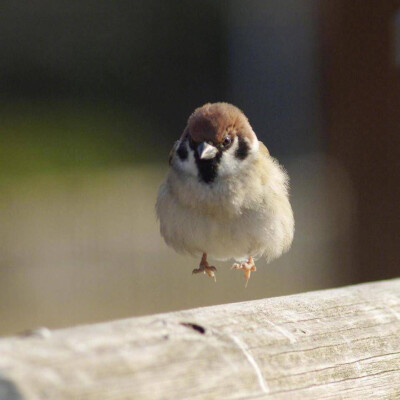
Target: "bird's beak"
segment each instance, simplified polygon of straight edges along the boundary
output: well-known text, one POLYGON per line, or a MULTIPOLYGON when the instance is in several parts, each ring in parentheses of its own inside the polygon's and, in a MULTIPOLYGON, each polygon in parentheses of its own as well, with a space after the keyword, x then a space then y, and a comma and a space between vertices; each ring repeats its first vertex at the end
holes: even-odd
POLYGON ((201 160, 202 159, 209 159, 214 158, 218 151, 214 146, 206 142, 201 142, 198 146, 197 148, 197 152, 201 160))

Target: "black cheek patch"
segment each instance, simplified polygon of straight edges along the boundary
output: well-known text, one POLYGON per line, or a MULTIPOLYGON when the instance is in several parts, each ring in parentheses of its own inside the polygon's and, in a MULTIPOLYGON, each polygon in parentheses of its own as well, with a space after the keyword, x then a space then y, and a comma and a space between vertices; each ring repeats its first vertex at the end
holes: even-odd
POLYGON ((239 144, 237 149, 235 153, 235 157, 241 160, 243 160, 248 156, 249 152, 249 146, 247 142, 240 136, 238 136, 239 144))
POLYGON ((188 151, 185 144, 185 141, 182 141, 177 150, 177 154, 181 161, 183 161, 187 159, 188 157, 188 151))

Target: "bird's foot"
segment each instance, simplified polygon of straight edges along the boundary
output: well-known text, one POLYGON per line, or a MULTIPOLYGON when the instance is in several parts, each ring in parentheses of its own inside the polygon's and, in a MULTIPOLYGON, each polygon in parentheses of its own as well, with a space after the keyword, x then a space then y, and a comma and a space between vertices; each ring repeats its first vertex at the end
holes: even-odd
POLYGON ((192 272, 192 274, 197 274, 202 273, 206 274, 210 277, 214 279, 215 283, 216 282, 216 278, 215 273, 217 269, 213 266, 210 266, 207 261, 207 257, 206 253, 203 253, 202 259, 200 263, 199 268, 194 269, 192 272))
POLYGON ((256 267, 253 258, 250 256, 246 262, 242 263, 234 263, 231 269, 242 270, 244 271, 244 275, 246 282, 245 287, 247 287, 248 282, 250 278, 251 272, 255 272, 256 271, 256 267))

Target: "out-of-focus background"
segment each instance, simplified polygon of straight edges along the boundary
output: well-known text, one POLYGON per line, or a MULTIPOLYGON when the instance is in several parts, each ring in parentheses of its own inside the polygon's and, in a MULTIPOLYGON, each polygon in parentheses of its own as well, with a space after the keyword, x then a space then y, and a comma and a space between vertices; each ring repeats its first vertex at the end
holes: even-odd
POLYGON ((52 328, 193 307, 253 299, 399 276, 400 266, 400 1, 350 0, 176 1, 162 0, 48 1, 40 0, 1 1, 0 12, 0 336, 40 326, 52 328), (167 171, 169 149, 181 133, 192 110, 206 102, 229 101, 243 109, 259 137, 289 171, 297 231, 291 252, 267 266, 262 260, 245 290, 242 274, 230 270, 230 263, 218 263, 217 283, 204 276, 191 276, 199 260, 175 254, 160 238, 154 212, 157 189, 167 171))

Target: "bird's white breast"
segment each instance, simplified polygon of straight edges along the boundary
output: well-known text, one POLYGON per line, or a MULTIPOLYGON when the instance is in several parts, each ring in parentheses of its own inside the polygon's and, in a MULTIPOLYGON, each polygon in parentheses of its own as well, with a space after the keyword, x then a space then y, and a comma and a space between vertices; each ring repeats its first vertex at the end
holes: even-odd
POLYGON ((172 168, 160 188, 156 206, 157 215, 160 221, 160 230, 167 244, 179 252, 184 252, 196 255, 206 252, 210 257, 219 260, 234 259, 240 261, 250 256, 257 257, 264 256, 270 261, 289 249, 293 238, 294 224, 293 215, 288 198, 287 175, 274 159, 260 154, 257 160, 253 160, 241 174, 220 178, 211 184, 200 183, 196 177, 183 177, 172 168))

